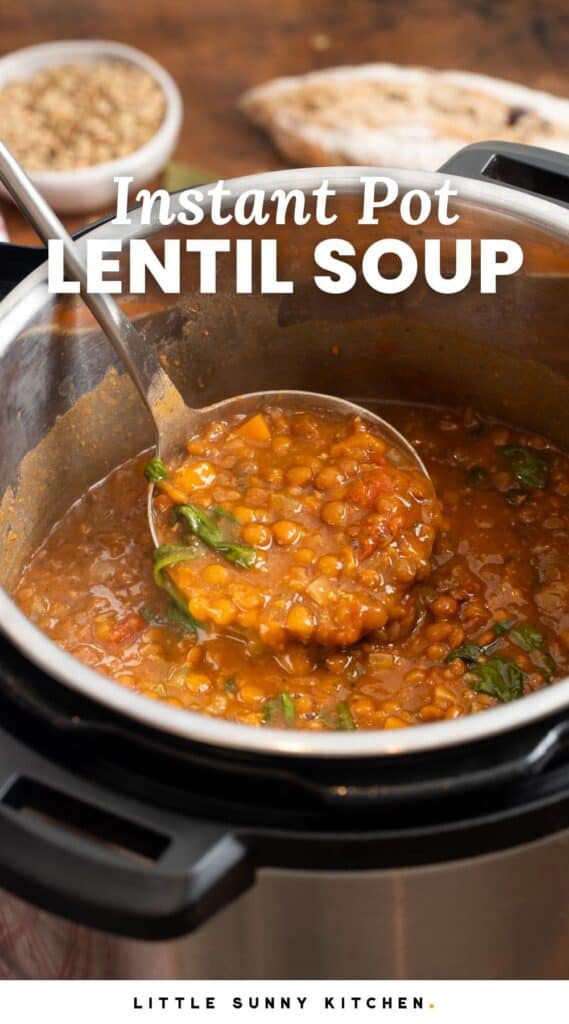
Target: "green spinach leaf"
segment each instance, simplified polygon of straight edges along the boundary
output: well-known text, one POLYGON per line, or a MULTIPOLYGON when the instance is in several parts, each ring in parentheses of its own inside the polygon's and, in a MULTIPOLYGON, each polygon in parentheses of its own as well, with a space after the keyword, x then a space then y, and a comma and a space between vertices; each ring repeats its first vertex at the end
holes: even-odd
POLYGON ((466 482, 468 486, 477 489, 487 489, 490 484, 490 477, 488 472, 483 466, 473 466, 466 472, 466 482))
POLYGON ((516 663, 511 658, 494 656, 486 662, 477 664, 471 668, 469 673, 472 679, 470 684, 475 691, 483 693, 495 698, 501 702, 508 702, 520 698, 523 694, 525 675, 516 663))
POLYGON ((266 699, 263 706, 263 714, 262 719, 264 724, 270 724, 282 717, 286 727, 290 727, 294 726, 295 718, 295 707, 294 702, 288 693, 283 691, 278 696, 266 699))
POLYGON ((547 487, 549 476, 549 469, 547 461, 530 448, 518 446, 502 446, 500 450, 507 460, 512 474, 521 485, 526 488, 532 488, 543 489, 547 487))
POLYGON ((184 626, 187 630, 197 634, 198 627, 203 626, 189 611, 187 599, 164 571, 168 567, 195 557, 195 549, 190 547, 184 547, 176 545, 163 545, 154 551, 154 565, 153 572, 155 583, 167 592, 177 611, 171 610, 169 615, 178 626, 184 626))
POLYGON ((529 652, 537 650, 543 650, 545 647, 545 639, 542 633, 536 628, 529 624, 523 624, 514 627, 509 631, 509 636, 513 643, 524 651, 529 652))
POLYGON ((497 622, 492 626, 492 631, 496 637, 501 636, 505 634, 511 629, 514 624, 514 620, 502 620, 504 621, 497 622))
POLYGON ((250 568, 256 563, 257 555, 254 547, 246 545, 231 543, 224 538, 214 519, 206 510, 195 504, 188 503, 175 506, 174 511, 176 518, 181 519, 194 535, 204 543, 221 554, 225 559, 242 568, 250 568))
POLYGON ((467 642, 460 647, 450 651, 445 658, 445 662, 449 663, 457 659, 461 659, 468 663, 475 663, 481 657, 489 654, 497 648, 497 641, 485 645, 481 645, 467 642))
POLYGON ((169 474, 163 461, 159 456, 153 456, 145 466, 144 473, 147 480, 151 483, 156 483, 163 479, 167 479, 169 474))
POLYGON ((346 700, 338 702, 336 710, 337 716, 337 729, 341 731, 355 730, 356 726, 348 702, 346 700))

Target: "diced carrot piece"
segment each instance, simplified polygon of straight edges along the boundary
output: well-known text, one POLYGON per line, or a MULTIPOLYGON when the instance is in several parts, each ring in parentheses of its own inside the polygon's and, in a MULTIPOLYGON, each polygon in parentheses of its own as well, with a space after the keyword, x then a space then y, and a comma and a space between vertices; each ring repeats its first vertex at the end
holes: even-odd
POLYGON ((197 462, 182 466, 174 473, 172 482, 174 487, 178 488, 183 491, 189 492, 195 489, 206 487, 212 484, 216 477, 216 470, 210 462, 204 460, 197 462))
POLYGON ((257 442, 263 442, 271 439, 271 432, 265 419, 261 413, 256 415, 245 421, 238 427, 236 433, 241 436, 257 442))
POLYGON ((373 452, 380 454, 385 452, 386 446, 385 442, 376 436, 365 431, 357 431, 332 446, 330 453, 333 457, 355 450, 361 450, 373 452))
POLYGON ((184 504, 187 500, 187 496, 186 492, 175 486, 169 480, 160 480, 158 486, 164 493, 168 495, 175 504, 184 504))

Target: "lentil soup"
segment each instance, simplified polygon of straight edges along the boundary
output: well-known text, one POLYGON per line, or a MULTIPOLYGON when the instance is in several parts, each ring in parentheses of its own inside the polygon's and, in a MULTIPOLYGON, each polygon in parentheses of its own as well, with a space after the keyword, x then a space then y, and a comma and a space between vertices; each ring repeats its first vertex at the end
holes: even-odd
POLYGON ((155 582, 165 585, 184 616, 189 613, 196 629, 202 626, 253 632, 269 647, 282 649, 290 639, 328 646, 347 646, 402 615, 401 598, 413 583, 427 575, 440 512, 431 481, 403 448, 379 436, 376 427, 353 415, 336 416, 269 408, 248 418, 240 414, 227 421, 216 421, 187 443, 187 455, 172 468, 155 456, 145 470, 161 492, 153 504, 160 537, 169 541, 155 553, 155 582))
MULTIPOLYGON (((431 575, 415 572, 386 620, 350 646, 328 647, 314 643, 314 631, 300 639, 287 632, 275 647, 243 629, 196 628, 164 589, 156 588, 146 514, 145 456, 141 456, 116 470, 78 502, 52 531, 22 574, 15 597, 24 612, 58 644, 82 661, 129 688, 176 707, 264 727, 273 725, 309 729, 395 728, 471 714, 523 696, 564 676, 569 669, 569 459, 543 440, 483 418, 472 411, 459 412, 401 405, 388 407, 383 414, 415 445, 432 477, 442 512, 430 559, 431 575)), ((262 518, 234 515, 243 497, 225 496, 231 506, 229 526, 242 532, 234 543, 252 546, 260 541, 246 527, 268 527, 262 518)), ((200 569, 217 566, 237 572, 233 564, 211 558, 200 569)), ((305 539, 293 538, 292 551, 301 552, 305 539)), ((170 579, 184 583, 173 564, 170 579)), ((220 519, 214 516, 215 537, 220 538, 220 519)), ((170 503, 182 496, 162 491, 170 503)), ((307 488, 300 480, 288 486, 307 488)), ((273 532, 270 544, 280 548, 273 532)))

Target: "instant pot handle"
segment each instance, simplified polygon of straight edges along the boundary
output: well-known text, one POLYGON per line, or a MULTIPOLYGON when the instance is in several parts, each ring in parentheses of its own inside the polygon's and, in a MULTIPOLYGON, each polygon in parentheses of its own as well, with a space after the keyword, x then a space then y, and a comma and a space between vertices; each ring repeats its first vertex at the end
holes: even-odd
MULTIPOLYGON (((0 242, 0 302, 6 297, 12 289, 34 270, 47 260, 47 249, 43 246, 28 246, 18 245, 8 242, 0 242)), ((73 239, 78 239, 87 234, 95 228, 111 219, 111 216, 104 216, 71 234, 73 239)))
POLYGON ((0 884, 21 898, 76 922, 133 938, 163 940, 189 932, 244 891, 254 880, 254 871, 244 845, 228 826, 169 812, 101 788, 42 757, 4 731, 0 748, 0 884))
POLYGON ((538 196, 565 207, 569 207, 569 156, 564 154, 538 147, 499 141, 489 141, 472 144, 462 149, 442 165, 439 172, 498 184, 538 196))
POLYGON ((30 273, 47 260, 47 250, 43 247, 20 246, 5 242, 0 242, 0 301, 19 283, 30 273))

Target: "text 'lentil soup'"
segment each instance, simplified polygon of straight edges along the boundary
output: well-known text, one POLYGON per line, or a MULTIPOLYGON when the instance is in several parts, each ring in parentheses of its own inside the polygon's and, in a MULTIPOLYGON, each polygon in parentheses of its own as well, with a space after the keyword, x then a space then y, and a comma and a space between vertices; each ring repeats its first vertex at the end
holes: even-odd
MULTIPOLYGON (((85 663, 131 689, 173 706, 254 725, 312 729, 395 728, 470 714, 516 699, 567 674, 569 639, 569 459, 542 439, 498 424, 469 411, 463 413, 402 405, 388 407, 383 414, 415 445, 432 477, 441 512, 428 494, 416 493, 417 508, 427 509, 423 550, 405 547, 398 598, 353 646, 320 645, 318 609, 312 606, 307 630, 285 629, 266 637, 246 631, 259 608, 247 566, 248 550, 286 554, 298 593, 320 578, 339 595, 351 592, 344 572, 350 548, 362 551, 361 519, 378 515, 383 524, 371 554, 380 557, 390 505, 381 486, 363 491, 359 517, 329 522, 323 516, 321 534, 331 539, 325 528, 347 532, 344 559, 318 547, 319 532, 298 509, 298 500, 316 495, 311 515, 340 500, 329 495, 337 487, 357 486, 338 462, 351 457, 337 450, 332 468, 341 477, 317 480, 316 463, 297 461, 292 430, 269 423, 271 436, 254 471, 242 466, 239 487, 234 464, 219 468, 227 443, 216 445, 222 436, 198 439, 193 465, 202 465, 197 477, 168 474, 156 462, 150 469, 162 483, 162 513, 183 504, 207 511, 178 517, 176 544, 191 549, 180 562, 154 560, 146 516, 145 456, 140 456, 113 472, 70 510, 31 559, 18 584, 16 598, 23 611, 58 644, 85 663), (194 562, 200 572, 200 604, 191 606, 191 589, 194 562), (276 519, 274 495, 293 500, 276 519), (228 547, 242 548, 236 562, 226 558, 228 547), (427 576, 426 571, 432 535, 438 525, 427 576)), ((373 579, 359 585, 373 592, 373 579)), ((305 436, 306 452, 316 442, 305 436)), ((369 472, 384 470, 381 460, 369 472)))

